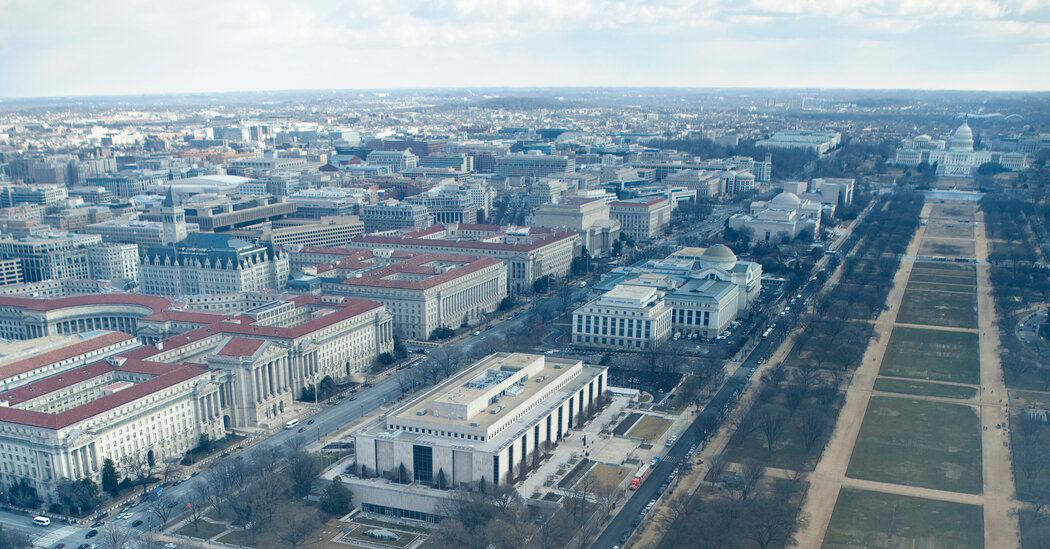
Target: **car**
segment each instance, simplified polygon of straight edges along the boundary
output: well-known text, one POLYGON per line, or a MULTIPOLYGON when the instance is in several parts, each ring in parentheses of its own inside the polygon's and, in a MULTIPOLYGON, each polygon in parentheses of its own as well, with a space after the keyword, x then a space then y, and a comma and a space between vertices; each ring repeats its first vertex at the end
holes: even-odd
POLYGON ((620 541, 622 543, 626 542, 628 538, 629 538, 631 534, 631 530, 626 530, 622 535, 620 541))
POLYGON ((189 476, 194 477, 195 477, 199 475, 200 473, 200 471, 195 471, 189 476))
POLYGON ((91 538, 97 535, 99 530, 95 529, 91 529, 85 534, 85 538, 91 538))
POLYGON ((300 427, 297 432, 299 433, 303 433, 305 431, 305 427, 300 427))
POLYGON ((351 401, 353 401, 357 399, 357 397, 356 396, 352 396, 348 399, 351 401))
POLYGON ((64 549, 65 545, 64 543, 60 543, 56 545, 54 549, 64 549))
POLYGON ((131 524, 132 528, 140 526, 143 522, 142 520, 137 520, 133 522, 131 524))
POLYGON ((646 508, 651 508, 656 505, 656 500, 654 499, 652 499, 647 503, 646 508))
POLYGON ((481 332, 479 331, 475 331, 474 333, 473 331, 473 336, 477 336, 481 335, 481 332))
POLYGON ((168 508, 172 508, 180 504, 176 501, 170 501, 167 506, 168 508))
POLYGON ((307 424, 310 425, 314 424, 315 421, 312 419, 311 419, 307 421, 307 424))
POLYGON ((123 513, 123 519, 127 520, 128 519, 132 518, 134 515, 134 513, 130 512, 125 512, 127 513, 123 513))
POLYGON ((104 521, 98 521, 90 525, 90 528, 99 528, 103 526, 104 525, 104 521))
POLYGON ((91 545, 86 543, 79 545, 77 549, 90 549, 91 547, 91 545))

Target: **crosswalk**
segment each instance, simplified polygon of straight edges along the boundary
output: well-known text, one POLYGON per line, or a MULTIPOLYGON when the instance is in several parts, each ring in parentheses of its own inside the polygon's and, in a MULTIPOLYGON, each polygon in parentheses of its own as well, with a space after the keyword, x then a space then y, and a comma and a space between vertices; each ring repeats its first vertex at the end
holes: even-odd
POLYGON ((53 525, 41 531, 39 536, 33 536, 33 543, 34 547, 49 548, 53 547, 62 539, 74 534, 77 528, 70 526, 63 526, 57 527, 53 525))

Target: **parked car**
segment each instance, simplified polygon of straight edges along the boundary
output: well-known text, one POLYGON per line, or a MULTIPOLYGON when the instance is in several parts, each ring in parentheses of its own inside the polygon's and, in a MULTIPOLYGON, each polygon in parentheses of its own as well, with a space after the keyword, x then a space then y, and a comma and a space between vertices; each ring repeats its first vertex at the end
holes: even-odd
POLYGON ((131 523, 132 528, 137 527, 141 525, 143 521, 141 520, 137 520, 131 523))
POLYGON ((91 538, 97 535, 99 530, 95 529, 90 529, 85 535, 86 538, 91 538))

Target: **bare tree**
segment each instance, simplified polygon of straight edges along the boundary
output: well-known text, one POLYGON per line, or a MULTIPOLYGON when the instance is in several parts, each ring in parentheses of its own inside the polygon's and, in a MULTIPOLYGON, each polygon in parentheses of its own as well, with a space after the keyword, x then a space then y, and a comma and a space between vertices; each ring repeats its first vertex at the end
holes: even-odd
POLYGON ((112 524, 108 527, 100 531, 100 540, 106 549, 131 549, 138 535, 136 531, 117 524, 112 524))
POLYGON ((291 549, 297 549, 301 546, 320 528, 322 523, 316 512, 299 507, 293 507, 282 512, 282 525, 279 530, 277 537, 291 549))
POLYGON ((157 519, 158 526, 162 526, 167 523, 176 512, 176 508, 177 502, 164 494, 150 502, 147 508, 147 512, 157 519))
POLYGON ((162 480, 163 483, 168 483, 171 477, 178 469, 180 458, 176 456, 163 459, 162 480))
POLYGON ((755 460, 746 460, 742 465, 740 474, 742 481, 740 488, 741 498, 741 502, 747 502, 748 498, 757 488, 765 473, 763 465, 759 462, 755 460))
POLYGON ((743 517, 745 527, 744 535, 756 542, 761 549, 765 549, 775 543, 782 543, 787 544, 791 539, 796 527, 805 524, 805 517, 796 517, 794 513, 795 509, 782 503, 766 497, 762 497, 752 501, 747 507, 743 517))
POLYGON ((790 418, 790 414, 783 406, 774 404, 764 404, 756 410, 757 416, 761 431, 765 437, 769 454, 771 457, 774 445, 778 442, 784 431, 790 418))
POLYGON ((186 504, 188 513, 189 513, 188 520, 194 527, 194 533, 199 529, 199 524, 203 518, 209 502, 203 497, 197 497, 186 504))
POLYGON ((722 454, 717 454, 707 461, 708 469, 708 479, 712 482, 718 482, 721 480, 728 468, 728 461, 722 454))
POLYGON ((147 490, 147 484, 153 472, 153 466, 148 458, 148 452, 143 452, 136 454, 126 454, 121 459, 121 469, 126 477, 134 478, 136 483, 142 484, 142 493, 144 497, 147 490))

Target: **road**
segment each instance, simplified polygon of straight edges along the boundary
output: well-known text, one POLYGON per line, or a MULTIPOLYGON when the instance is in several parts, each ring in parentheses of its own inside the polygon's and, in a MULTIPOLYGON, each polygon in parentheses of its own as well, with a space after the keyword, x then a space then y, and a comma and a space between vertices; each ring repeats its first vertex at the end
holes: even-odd
MULTIPOLYGON (((778 319, 774 332, 766 339, 760 340, 735 372, 730 375, 726 382, 678 439, 644 482, 632 495, 591 547, 595 549, 608 549, 620 545, 623 535, 636 527, 635 519, 641 515, 647 503, 652 499, 657 499, 657 489, 682 462, 691 446, 695 445, 699 449, 709 434, 713 434, 720 417, 727 412, 731 405, 742 392, 752 373, 759 365, 758 361, 766 358, 775 350, 781 338, 773 336, 788 333, 796 315, 790 315, 778 319), (705 427, 711 432, 704 432, 705 427)), ((801 291, 803 298, 809 298, 816 289, 816 284, 808 282, 801 291)))
MULTIPOLYGON (((304 417, 300 425, 304 430, 301 434, 297 429, 280 431, 262 439, 253 444, 222 459, 251 459, 270 449, 287 445, 296 437, 303 437, 305 442, 310 443, 341 430, 346 425, 386 404, 396 401, 403 393, 394 373, 374 383, 372 387, 360 390, 354 396, 354 400, 344 399, 332 405, 323 407, 319 412, 308 418, 304 417)), ((65 543, 67 548, 74 549, 82 543, 98 541, 84 538, 88 527, 52 524, 49 528, 34 527, 31 522, 32 517, 10 512, 0 511, 0 525, 28 533, 38 547, 53 547, 59 543, 65 543)), ((494 337, 506 338, 518 333, 532 322, 533 311, 525 310, 515 317, 497 323, 477 336, 467 336, 446 345, 455 349, 460 356, 469 356, 475 346, 485 340, 494 337)), ((192 500, 198 484, 207 481, 201 477, 191 477, 180 485, 166 487, 164 494, 175 501, 184 502, 192 500)), ((130 527, 130 523, 139 519, 144 521, 137 529, 144 532, 150 529, 150 516, 141 506, 132 511, 136 514, 131 521, 119 520, 110 515, 102 529, 111 528, 115 524, 124 527, 130 527)), ((573 300, 583 299, 589 289, 574 287, 566 290, 573 300)), ((532 301, 540 303, 550 298, 537 298, 532 301)))

